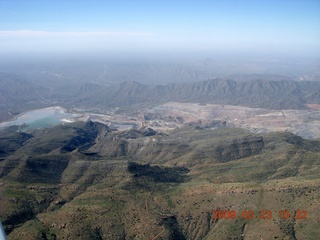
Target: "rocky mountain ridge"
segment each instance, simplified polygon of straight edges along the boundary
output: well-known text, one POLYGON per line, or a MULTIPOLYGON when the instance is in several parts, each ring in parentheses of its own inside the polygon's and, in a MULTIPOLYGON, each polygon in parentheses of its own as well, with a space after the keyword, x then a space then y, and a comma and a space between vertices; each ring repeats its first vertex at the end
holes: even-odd
POLYGON ((10 239, 130 239, 134 238, 151 239, 157 236, 161 239, 208 239, 216 238, 223 239, 244 236, 258 236, 264 230, 266 237, 284 239, 294 235, 298 238, 318 236, 316 212, 319 206, 320 197, 318 189, 320 149, 319 140, 307 140, 290 133, 252 134, 242 129, 225 127, 214 129, 189 125, 165 134, 146 128, 122 131, 112 130, 103 124, 89 121, 69 124, 48 129, 38 130, 23 134, 17 132, 12 128, 1 132, 0 149, 4 149, 0 163, 0 201, 1 205, 0 216, 10 239), (241 218, 241 211, 251 209, 260 217, 260 210, 269 209, 273 212, 273 221, 266 222, 262 219, 251 221, 241 218), (292 218, 285 222, 276 213, 282 209, 289 209, 291 213, 300 208, 308 211, 308 219, 304 221, 292 218), (212 218, 213 209, 226 211, 234 209, 239 217, 236 221, 212 218), (255 231, 258 224, 260 231, 255 231))
POLYGON ((187 83, 181 83, 153 86, 146 85, 135 81, 118 83, 119 84, 106 85, 95 83, 84 83, 76 85, 69 85, 53 87, 52 86, 38 85, 34 82, 21 79, 19 77, 6 74, 0 74, 0 103, 1 119, 7 119, 19 112, 48 106, 59 105, 69 108, 72 107, 98 108, 102 109, 119 108, 119 111, 126 111, 129 109, 139 109, 148 107, 152 107, 169 102, 182 102, 206 104, 210 103, 215 104, 223 104, 272 109, 305 109, 307 104, 320 104, 320 82, 314 81, 306 81, 276 80, 278 81, 257 79, 245 81, 238 81, 226 79, 217 79, 187 83))

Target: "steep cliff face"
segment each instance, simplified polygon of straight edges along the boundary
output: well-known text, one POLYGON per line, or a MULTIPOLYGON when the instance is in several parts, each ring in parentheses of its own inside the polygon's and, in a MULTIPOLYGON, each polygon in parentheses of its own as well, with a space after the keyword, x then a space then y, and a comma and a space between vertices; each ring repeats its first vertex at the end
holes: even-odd
POLYGON ((97 138, 102 133, 108 132, 109 128, 103 124, 90 122, 80 122, 64 126, 58 126, 53 128, 36 131, 32 134, 20 133, 6 133, 0 140, 0 146, 10 146, 4 148, 2 161, 0 163, 0 176, 8 176, 9 178, 33 182, 60 182, 60 178, 62 173, 68 165, 71 158, 72 151, 76 150, 85 154, 88 149, 95 144, 97 138), (13 142, 12 137, 15 137, 13 142))
POLYGON ((198 135, 189 137, 171 136, 160 136, 138 138, 129 140, 127 146, 127 155, 131 156, 135 159, 140 160, 146 163, 154 163, 156 164, 169 162, 177 164, 192 166, 198 163, 208 162, 215 163, 222 163, 244 158, 258 154, 264 149, 264 142, 263 137, 259 136, 243 134, 245 135, 229 139, 228 137, 218 136, 207 136, 208 139, 198 139, 201 135, 206 133, 206 131, 212 131, 213 130, 199 129, 196 127, 191 131, 198 132, 198 135))
POLYGON ((10 177, 14 178, 16 177, 18 181, 26 182, 30 182, 30 183, 34 182, 51 183, 60 183, 61 176, 63 172, 68 166, 70 157, 69 156, 53 155, 52 156, 34 157, 28 157, 24 162, 20 164, 22 166, 10 172, 10 177))
POLYGON ((0 137, 0 161, 4 159, 8 156, 12 154, 20 148, 22 147, 25 142, 31 138, 32 138, 32 135, 30 134, 25 133, 21 132, 17 132, 3 131, 0 137))
MULTIPOLYGON (((99 152, 101 155, 111 157, 122 157, 127 156, 146 163, 152 163, 159 164, 173 161, 177 161, 176 163, 183 159, 187 159, 188 165, 193 165, 199 162, 207 161, 214 162, 227 162, 252 156, 260 153, 264 146, 264 142, 262 136, 246 135, 228 140, 224 140, 220 136, 218 140, 214 136, 206 140, 197 141, 191 138, 160 135, 156 134, 156 132, 149 130, 133 131, 131 130, 120 134, 116 132, 106 135, 104 139, 91 148, 90 151, 99 152)), ((189 128, 197 130, 198 128, 192 126, 189 128)), ((200 128, 200 131, 205 132, 206 129, 200 128)))
POLYGON ((226 162, 251 156, 255 155, 259 153, 260 153, 264 146, 264 142, 262 137, 256 136, 249 136, 244 138, 240 139, 233 140, 229 142, 219 144, 214 150, 214 157, 220 162, 226 162))

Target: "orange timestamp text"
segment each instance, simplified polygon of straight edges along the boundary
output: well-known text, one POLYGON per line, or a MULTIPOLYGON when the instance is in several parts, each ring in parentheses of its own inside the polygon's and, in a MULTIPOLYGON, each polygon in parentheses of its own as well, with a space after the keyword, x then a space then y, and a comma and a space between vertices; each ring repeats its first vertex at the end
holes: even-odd
POLYGON ((257 219, 261 219, 266 220, 271 219, 274 217, 274 213, 281 219, 288 219, 292 217, 296 219, 306 219, 308 214, 306 210, 297 210, 293 211, 285 210, 276 211, 272 212, 271 210, 260 210, 260 212, 256 212, 252 210, 244 210, 239 213, 238 214, 236 210, 213 210, 212 214, 212 218, 216 220, 219 219, 235 219, 239 218, 247 220, 257 219))

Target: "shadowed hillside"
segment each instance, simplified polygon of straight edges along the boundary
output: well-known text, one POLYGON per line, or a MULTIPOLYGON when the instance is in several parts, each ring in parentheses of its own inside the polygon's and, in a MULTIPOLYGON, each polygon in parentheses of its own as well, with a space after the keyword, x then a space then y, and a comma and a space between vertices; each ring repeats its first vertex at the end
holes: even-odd
POLYGON ((157 105, 163 103, 172 101, 179 102, 210 103, 221 104, 238 105, 258 108, 279 109, 305 109, 305 104, 312 103, 320 103, 319 93, 320 87, 320 82, 296 82, 287 80, 277 81, 254 80, 248 81, 239 81, 217 79, 192 83, 178 84, 173 84, 153 87, 141 84, 137 82, 127 82, 110 86, 86 85, 85 89, 81 87, 76 88, 72 87, 73 91, 72 95, 69 94, 69 90, 66 89, 59 94, 57 100, 66 98, 65 99, 71 106, 77 102, 89 106, 110 106, 108 107, 118 106, 123 107, 131 105, 141 104, 148 105, 157 103, 157 105))
POLYGON ((0 218, 10 239, 154 239, 241 239, 241 235, 249 239, 255 239, 261 236, 271 239, 315 239, 319 234, 316 212, 319 210, 319 175, 320 143, 316 140, 307 140, 290 133, 275 133, 255 135, 240 129, 219 128, 215 129, 187 126, 167 134, 161 134, 150 129, 138 129, 119 132, 99 123, 89 122, 84 123, 79 122, 42 130, 35 130, 29 133, 15 133, 13 127, 1 132, 0 145, 9 150, 3 153, 0 165, 0 201, 1 205, 0 218), (213 210, 236 211, 238 219, 213 219, 213 210), (251 209, 258 218, 254 220, 243 219, 241 215, 242 211, 251 209), (261 210, 271 210, 272 220, 260 219, 261 210), (281 219, 278 212, 286 209, 292 213, 289 219, 281 219), (307 212, 307 219, 297 219, 296 210, 307 212))

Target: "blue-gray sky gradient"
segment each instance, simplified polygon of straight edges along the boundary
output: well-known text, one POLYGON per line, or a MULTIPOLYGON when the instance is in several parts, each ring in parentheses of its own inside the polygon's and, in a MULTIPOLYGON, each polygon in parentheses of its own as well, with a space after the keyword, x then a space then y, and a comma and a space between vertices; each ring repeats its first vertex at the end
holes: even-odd
POLYGON ((206 1, 170 0, 111 0, 107 1, 57 0, 38 1, 32 0, 0 0, 0 53, 19 52, 131 52, 190 52, 205 51, 267 53, 295 54, 320 56, 320 0, 244 0, 206 1))

